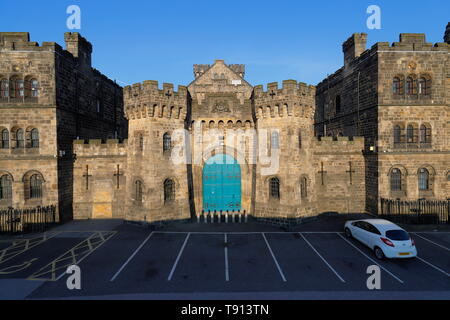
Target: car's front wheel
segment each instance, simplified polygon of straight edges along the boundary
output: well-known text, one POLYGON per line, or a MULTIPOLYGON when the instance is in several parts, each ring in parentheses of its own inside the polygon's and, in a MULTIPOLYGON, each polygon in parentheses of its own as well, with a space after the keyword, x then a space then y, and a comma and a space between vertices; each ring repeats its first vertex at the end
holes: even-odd
POLYGON ((345 228, 345 233, 346 237, 350 239, 351 237, 352 239, 352 234, 349 228, 345 228))
POLYGON ((375 255, 377 258, 377 259, 381 260, 385 259, 385 257, 384 253, 381 248, 377 247, 375 247, 374 251, 375 255))

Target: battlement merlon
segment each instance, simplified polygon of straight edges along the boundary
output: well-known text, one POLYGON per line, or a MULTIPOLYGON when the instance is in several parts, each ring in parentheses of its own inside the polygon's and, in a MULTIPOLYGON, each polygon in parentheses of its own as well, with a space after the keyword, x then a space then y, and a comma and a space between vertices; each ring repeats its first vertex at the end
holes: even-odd
POLYGON ((121 142, 117 139, 109 139, 104 142, 100 139, 81 140, 79 139, 73 141, 73 150, 74 154, 78 157, 90 157, 99 155, 108 156, 127 156, 127 150, 128 140, 126 139, 121 142))
POLYGON ((354 33, 343 43, 342 47, 344 55, 344 66, 348 65, 354 60, 360 56, 366 49, 367 37, 367 33, 354 33))
POLYGON ((163 89, 159 89, 158 81, 152 80, 148 80, 141 83, 136 83, 131 86, 124 87, 124 97, 126 104, 129 103, 143 102, 146 103, 162 103, 166 102, 169 104, 175 101, 176 104, 186 104, 188 95, 188 91, 186 86, 178 85, 178 91, 174 91, 174 85, 170 83, 163 83, 163 89))
POLYGON ((253 93, 253 97, 255 101, 255 104, 257 104, 269 102, 273 102, 295 98, 299 98, 305 102, 314 103, 316 92, 316 87, 302 82, 298 82, 298 84, 296 80, 284 80, 282 83, 282 88, 278 88, 278 83, 274 82, 267 84, 267 91, 264 90, 262 85, 258 85, 254 87, 253 93))

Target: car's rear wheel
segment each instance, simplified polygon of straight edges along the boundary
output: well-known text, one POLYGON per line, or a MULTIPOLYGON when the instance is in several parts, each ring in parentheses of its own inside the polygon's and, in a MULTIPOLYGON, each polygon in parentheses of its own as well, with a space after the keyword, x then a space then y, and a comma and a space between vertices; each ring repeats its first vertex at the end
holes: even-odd
POLYGON ((352 238, 352 234, 349 228, 345 228, 345 234, 347 238, 352 238))
POLYGON ((374 251, 375 255, 377 258, 377 259, 381 260, 385 259, 385 257, 384 253, 381 248, 377 247, 375 247, 374 251))

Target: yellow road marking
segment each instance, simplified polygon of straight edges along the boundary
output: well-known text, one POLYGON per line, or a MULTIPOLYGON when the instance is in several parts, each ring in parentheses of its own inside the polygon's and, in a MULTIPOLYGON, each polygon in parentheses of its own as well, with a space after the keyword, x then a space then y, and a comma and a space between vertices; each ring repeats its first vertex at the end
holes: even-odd
POLYGON ((30 267, 34 261, 39 260, 36 258, 33 259, 25 262, 19 265, 13 266, 8 267, 0 270, 0 275, 4 275, 11 274, 21 271, 30 267))
POLYGON ((50 236, 47 232, 37 237, 28 239, 22 239, 14 242, 11 246, 4 249, 0 251, 0 265, 27 251, 43 243, 59 234, 58 232, 56 233, 50 233, 50 236))
MULTIPOLYGON (((68 266, 79 264, 84 259, 106 242, 118 232, 115 231, 106 231, 102 232, 96 232, 89 237, 70 249, 60 256, 27 278, 27 280, 36 280, 57 281, 56 272, 63 269, 66 270, 68 266)), ((65 274, 63 273, 60 277, 65 274)))

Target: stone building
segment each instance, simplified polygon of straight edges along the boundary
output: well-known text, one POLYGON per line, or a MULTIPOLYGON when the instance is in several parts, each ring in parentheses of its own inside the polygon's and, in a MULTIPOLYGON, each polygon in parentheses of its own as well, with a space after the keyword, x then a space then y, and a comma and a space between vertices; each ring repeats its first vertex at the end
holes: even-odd
POLYGON ((228 65, 221 59, 211 65, 194 65, 194 80, 186 87, 180 85, 175 92, 173 84, 164 83, 161 90, 156 81, 146 81, 124 88, 125 113, 129 123, 129 139, 122 142, 113 139, 103 143, 99 140, 75 141, 73 152, 77 154, 74 170, 74 206, 77 218, 99 218, 116 217, 134 221, 157 222, 188 219, 200 214, 212 215, 246 213, 260 219, 277 223, 294 222, 324 211, 361 212, 365 205, 363 139, 358 137, 314 138, 315 87, 292 80, 284 80, 281 88, 275 83, 268 84, 265 91, 261 85, 253 87, 244 79, 245 71, 244 65, 228 65))
POLYGON ((30 42, 29 34, 22 32, 0 32, 0 198, 0 208, 9 207, 30 207, 49 204, 58 204, 61 220, 72 219, 73 195, 73 166, 74 162, 73 141, 76 137, 91 138, 102 138, 127 137, 127 122, 123 115, 123 105, 122 88, 96 70, 91 67, 92 45, 77 33, 65 33, 66 50, 54 42, 45 42, 40 46, 35 42, 30 42))
POLYGON ((354 34, 343 44, 344 66, 317 85, 315 132, 318 136, 356 135, 365 137, 365 146, 364 150, 366 186, 366 211, 378 212, 380 198, 409 200, 426 199, 437 199, 444 200, 450 197, 450 37, 450 22, 444 37, 444 43, 427 43, 424 34, 400 34, 399 43, 378 42, 366 51, 367 34, 354 34))
POLYGON ((380 198, 399 199, 447 199, 450 194, 450 100, 449 24, 445 36, 445 43, 428 44, 423 34, 401 34, 397 44, 378 43, 366 51, 366 34, 354 34, 343 44, 344 66, 315 87, 295 80, 284 80, 280 87, 275 83, 253 86, 245 80, 245 66, 216 61, 210 65, 194 65, 194 80, 189 84, 175 89, 173 84, 145 81, 122 89, 90 67, 91 45, 77 34, 66 34, 67 50, 45 43, 40 47, 28 41, 27 34, 3 33, 1 51, 9 60, 1 60, 0 66, 9 84, 15 77, 14 66, 22 68, 23 79, 30 82, 31 93, 25 94, 22 102, 13 102, 11 92, 0 106, 0 131, 6 129, 10 135, 0 151, 0 176, 13 180, 12 197, 0 200, 0 205, 26 206, 36 204, 29 200, 30 176, 37 170, 44 182, 39 203, 59 203, 64 213, 72 206, 74 219, 97 218, 121 218, 131 221, 154 223, 188 219, 201 215, 244 213, 261 220, 277 223, 294 223, 323 212, 354 213, 368 211, 377 214, 380 198), (33 123, 42 123, 40 130, 41 147, 18 150, 16 127, 23 127, 27 145, 33 145, 33 123), (39 101, 25 104, 33 98, 33 81, 37 76, 39 101), (18 46, 26 46, 31 52, 18 59, 18 46), (34 113, 18 114, 23 106, 36 109, 34 113), (30 60, 41 73, 26 70, 30 60), (82 71, 91 76, 82 78, 82 71), (66 59, 74 64, 63 64, 66 59))

